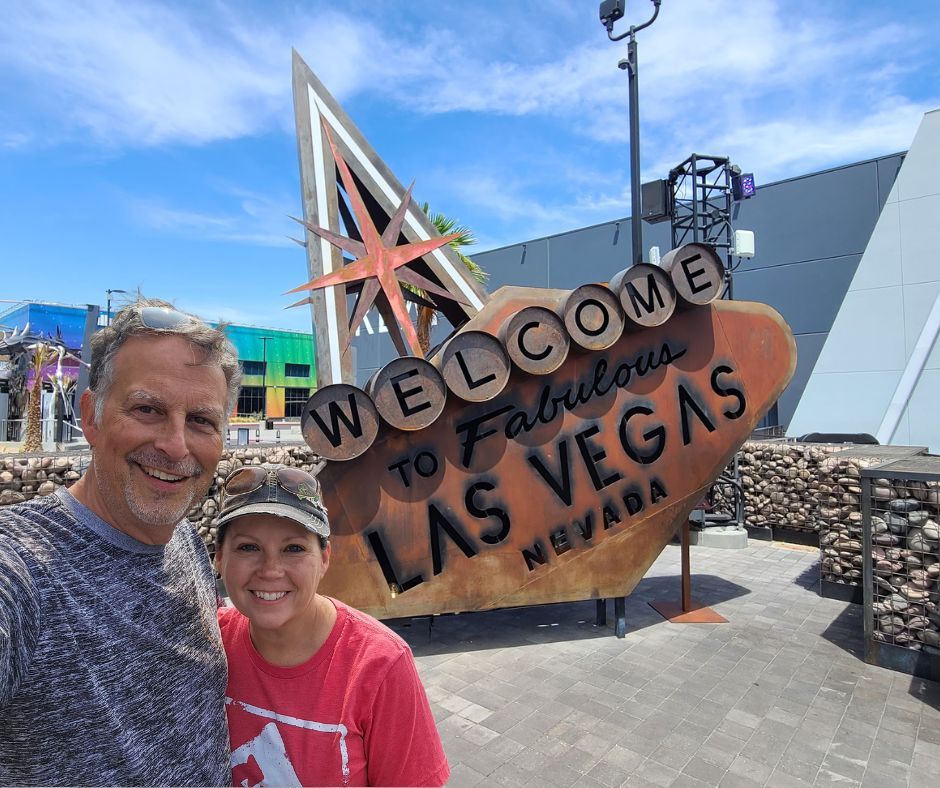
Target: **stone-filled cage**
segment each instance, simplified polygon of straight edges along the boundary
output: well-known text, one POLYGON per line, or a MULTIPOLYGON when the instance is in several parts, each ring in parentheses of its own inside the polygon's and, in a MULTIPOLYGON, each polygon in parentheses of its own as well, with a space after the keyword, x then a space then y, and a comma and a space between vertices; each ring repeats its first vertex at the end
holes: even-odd
POLYGON ((865 657, 868 662, 934 680, 940 680, 940 593, 938 586, 940 567, 940 456, 922 455, 896 460, 861 470, 864 553, 871 558, 863 563, 865 657))
POLYGON ((817 521, 821 556, 820 567, 820 592, 822 596, 861 604, 863 600, 862 497, 861 474, 865 470, 894 460, 926 453, 926 447, 855 445, 832 453, 820 464, 817 521))

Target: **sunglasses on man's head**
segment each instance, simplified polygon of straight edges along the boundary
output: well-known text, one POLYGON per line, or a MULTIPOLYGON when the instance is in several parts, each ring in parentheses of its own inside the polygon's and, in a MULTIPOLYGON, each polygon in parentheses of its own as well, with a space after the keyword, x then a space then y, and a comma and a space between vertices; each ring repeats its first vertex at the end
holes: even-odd
POLYGON ((138 314, 143 325, 149 328, 157 330, 167 330, 175 328, 184 323, 194 321, 193 317, 173 309, 165 307, 143 307, 138 310, 138 314))
POLYGON ((235 496, 247 494, 256 491, 264 485, 273 482, 283 489, 299 498, 310 502, 318 506, 322 506, 319 481, 312 475, 298 468, 282 467, 272 470, 259 466, 245 466, 231 473, 222 484, 222 491, 227 496, 235 496))

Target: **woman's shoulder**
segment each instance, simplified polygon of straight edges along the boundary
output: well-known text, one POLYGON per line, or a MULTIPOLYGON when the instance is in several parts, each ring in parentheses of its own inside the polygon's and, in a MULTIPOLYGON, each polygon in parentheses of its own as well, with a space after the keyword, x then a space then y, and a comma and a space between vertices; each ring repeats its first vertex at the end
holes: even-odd
POLYGON ((233 606, 217 607, 217 617, 220 630, 224 640, 235 633, 244 618, 240 612, 233 606))
POLYGON ((411 653, 410 647, 401 637, 381 622, 369 615, 347 605, 339 600, 331 598, 337 609, 338 620, 342 621, 343 639, 363 652, 369 653, 373 656, 382 656, 392 661, 396 660, 404 653, 411 653))

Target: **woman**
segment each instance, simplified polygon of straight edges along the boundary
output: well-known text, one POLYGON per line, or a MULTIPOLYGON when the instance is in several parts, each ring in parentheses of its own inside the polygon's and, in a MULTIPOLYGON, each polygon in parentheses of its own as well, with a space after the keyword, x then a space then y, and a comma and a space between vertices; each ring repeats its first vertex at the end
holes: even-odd
POLYGON ((223 483, 223 503, 218 522, 216 564, 234 606, 219 609, 219 622, 229 667, 226 706, 231 740, 233 785, 444 785, 450 771, 410 650, 403 640, 376 620, 316 591, 330 561, 329 524, 316 477, 293 467, 267 465, 240 467, 223 483))

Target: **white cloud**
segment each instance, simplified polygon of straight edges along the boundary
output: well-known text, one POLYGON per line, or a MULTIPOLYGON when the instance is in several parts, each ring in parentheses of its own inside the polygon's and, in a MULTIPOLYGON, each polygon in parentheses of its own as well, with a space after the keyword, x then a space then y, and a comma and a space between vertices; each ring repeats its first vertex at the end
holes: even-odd
POLYGON ((130 215, 142 226, 179 237, 203 240, 278 247, 294 245, 287 235, 299 236, 295 223, 289 219, 288 214, 292 201, 286 198, 275 200, 266 195, 251 193, 241 189, 232 188, 218 200, 228 203, 235 199, 237 207, 226 212, 206 212, 169 206, 162 199, 154 197, 144 198, 128 196, 126 202, 130 215))
POLYGON ((33 140, 32 135, 23 132, 9 131, 0 131, 0 148, 12 149, 23 148, 30 144, 33 140))
POLYGON ((469 250, 469 254, 517 242, 521 239, 538 237, 574 229, 627 213, 629 208, 629 184, 618 184, 615 178, 600 173, 593 181, 586 172, 572 182, 578 187, 569 192, 553 191, 540 174, 536 173, 527 179, 521 167, 516 173, 502 172, 495 175, 470 169, 454 171, 448 204, 463 204, 470 215, 486 214, 485 230, 477 233, 478 245, 469 250))
MULTIPOLYGON (((940 105, 940 89, 918 72, 936 66, 928 25, 898 25, 884 8, 871 3, 849 16, 826 4, 754 0, 687 0, 664 6, 657 24, 639 34, 643 180, 661 177, 692 152, 728 155, 765 182, 907 148, 923 113, 940 105)), ((469 47, 438 70, 425 86, 405 86, 415 104, 433 111, 536 115, 567 133, 596 142, 621 184, 593 176, 601 155, 589 157, 573 143, 547 154, 540 168, 519 160, 517 150, 506 153, 508 178, 459 177, 453 193, 486 210, 485 223, 500 226, 509 217, 518 224, 513 241, 629 214, 627 76, 615 68, 625 49, 585 34, 566 50, 536 62, 491 59, 486 51, 474 55, 469 47), (526 177, 540 169, 542 177, 526 177), (577 178, 579 170, 593 175, 577 178)), ((908 19, 917 20, 917 10, 910 9, 908 19)))
POLYGON ((768 179, 783 173, 798 174, 832 164, 892 153, 907 148, 924 113, 932 107, 926 104, 918 105, 903 101, 889 103, 866 116, 863 123, 857 125, 843 117, 830 114, 808 117, 793 116, 776 121, 768 120, 721 139, 724 149, 734 150, 736 160, 755 163, 755 170, 768 174, 768 179))
MULTIPOLYGON (((871 141, 881 140, 880 153, 907 147, 921 113, 940 102, 940 89, 919 103, 906 100, 899 81, 916 68, 916 43, 923 43, 923 31, 914 26, 873 25, 871 19, 826 16, 826 8, 760 0, 683 0, 682 5, 665 6, 657 24, 639 34, 641 107, 644 151, 681 148, 680 159, 695 149, 715 152, 713 145, 741 147, 772 156, 759 158, 769 176, 780 176, 789 167, 811 166, 840 156, 844 162, 872 153, 871 141), (735 145, 737 136, 772 138, 775 133, 777 145, 790 149, 787 154, 754 144, 735 145), (799 154, 796 142, 806 142, 806 156, 799 154), (893 123, 885 115, 898 114, 893 123)), ((581 40, 567 53, 535 64, 489 59, 490 52, 474 54, 471 48, 439 65, 425 85, 392 85, 403 101, 406 93, 427 112, 462 111, 551 116, 567 127, 605 144, 621 144, 629 138, 626 111, 627 78, 613 65, 625 52, 622 44, 616 47, 598 37, 581 40)))
MULTIPOLYGON (((68 126, 115 146, 144 146, 176 142, 199 144, 292 127, 289 69, 290 46, 295 45, 341 102, 359 94, 390 98, 410 112, 547 116, 570 130, 609 145, 625 142, 626 75, 615 68, 626 46, 608 42, 592 8, 575 12, 561 1, 542 5, 539 13, 486 3, 447 5, 427 24, 376 5, 376 17, 363 17, 321 2, 303 10, 282 4, 255 8, 218 2, 203 6, 109 0, 37 0, 8 7, 0 34, 0 60, 24 77, 48 113, 61 112, 68 126)), ((700 148, 727 140, 729 126, 747 135, 760 128, 813 126, 816 114, 843 117, 849 125, 891 132, 886 149, 905 148, 913 130, 909 124, 886 124, 880 119, 884 106, 903 103, 898 84, 911 72, 923 32, 915 26, 875 25, 870 18, 846 19, 821 5, 773 0, 685 0, 664 6, 657 24, 639 34, 644 139, 655 149, 673 142, 700 148)), ((844 156, 849 160, 865 147, 865 135, 845 135, 844 156)), ((829 135, 831 125, 817 123, 819 134, 801 134, 815 150, 829 135)), ((922 105, 940 100, 937 90, 922 105)))
POLYGON ((83 130, 111 145, 138 147, 174 142, 197 144, 255 134, 290 119, 290 48, 292 41, 317 41, 314 62, 340 97, 358 88, 359 69, 345 67, 364 55, 364 37, 368 32, 347 18, 328 11, 294 27, 289 17, 279 26, 272 26, 263 6, 256 15, 218 3, 203 7, 109 0, 78 0, 69 4, 56 0, 33 0, 28 3, 14 3, 4 9, 4 23, 0 28, 0 61, 16 72, 45 114, 57 116, 63 122, 46 130, 53 136, 62 129, 83 130))
MULTIPOLYGON (((33 122, 17 118, 18 132, 0 132, 0 149, 35 145, 38 136, 83 138, 115 148, 205 144, 278 130, 293 133, 289 50, 294 45, 341 103, 365 99, 386 105, 393 124, 398 113, 420 131, 420 114, 473 123, 486 118, 491 142, 477 150, 459 150, 462 167, 444 173, 438 162, 428 160, 428 173, 398 173, 404 182, 419 174, 422 191, 435 180, 448 202, 433 202, 449 214, 475 210, 481 243, 567 229, 629 213, 627 153, 627 75, 615 67, 627 46, 608 42, 591 3, 584 7, 560 0, 536 4, 441 2, 371 3, 367 15, 360 6, 312 0, 302 7, 285 2, 191 4, 166 0, 35 0, 8 4, 0 31, 0 66, 33 122), (558 144, 541 144, 524 163, 499 135, 514 122, 539 124, 559 134, 558 144)), ((902 27, 889 7, 878 3, 821 3, 804 0, 669 0, 654 25, 639 34, 643 178, 660 177, 693 151, 731 156, 763 182, 907 148, 922 113, 940 104, 940 88, 916 86, 926 58, 937 68, 929 27, 915 22, 928 5, 914 2, 902 27)), ((285 214, 296 211, 297 199, 227 194, 221 210, 188 209, 151 196, 130 201, 135 218, 153 229, 194 238, 282 246, 293 229, 285 214)), ((648 9, 641 3, 627 6, 633 22, 645 20, 648 9)))

